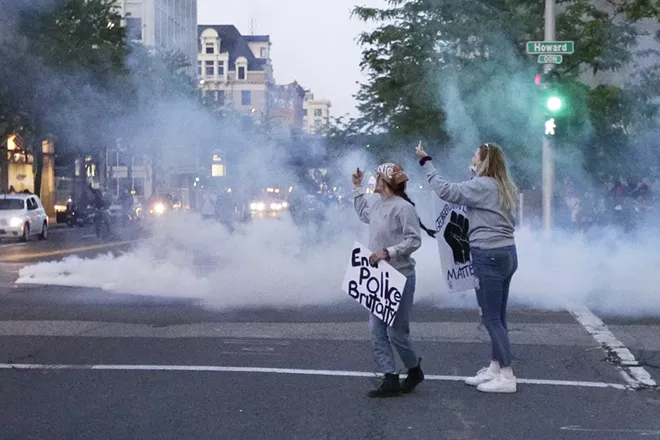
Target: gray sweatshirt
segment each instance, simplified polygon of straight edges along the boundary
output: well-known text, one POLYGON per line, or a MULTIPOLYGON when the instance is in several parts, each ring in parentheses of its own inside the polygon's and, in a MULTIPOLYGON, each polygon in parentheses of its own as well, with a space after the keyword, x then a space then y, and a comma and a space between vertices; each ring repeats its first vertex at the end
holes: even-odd
POLYGON ((421 247, 421 229, 419 223, 419 218, 413 206, 402 198, 396 196, 385 199, 378 197, 368 201, 362 188, 355 188, 354 193, 354 204, 357 214, 363 222, 369 224, 369 249, 373 252, 378 252, 387 248, 391 258, 388 263, 406 277, 414 275, 415 260, 410 255, 421 247))
POLYGON ((441 178, 439 173, 430 160, 423 165, 430 185, 439 198, 446 202, 465 206, 469 217, 469 230, 468 234, 470 245, 476 248, 489 249, 514 245, 515 216, 513 212, 502 210, 499 193, 495 180, 489 177, 475 177, 471 180, 460 183, 450 183, 441 178))

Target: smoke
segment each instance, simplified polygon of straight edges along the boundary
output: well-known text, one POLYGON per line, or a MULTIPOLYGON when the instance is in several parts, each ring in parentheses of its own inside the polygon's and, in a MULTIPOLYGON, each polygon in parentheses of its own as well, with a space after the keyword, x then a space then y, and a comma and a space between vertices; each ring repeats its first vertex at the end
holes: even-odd
MULTIPOLYGON (((290 218, 256 220, 231 234, 221 225, 187 212, 162 218, 152 237, 136 244, 133 250, 119 256, 106 255, 89 259, 74 257, 27 266, 20 271, 18 283, 54 284, 98 288, 111 292, 193 299, 208 308, 279 307, 287 308, 314 305, 327 307, 352 301, 339 291, 353 241, 366 242, 366 226, 359 223, 351 207, 328 209, 326 226, 296 226, 290 218)), ((134 72, 132 78, 138 95, 153 98, 149 111, 136 112, 98 127, 102 139, 113 140, 122 136, 135 151, 157 158, 164 175, 177 164, 197 171, 199 159, 217 148, 227 152, 229 182, 238 192, 273 186, 298 188, 304 185, 306 172, 323 162, 339 187, 350 188, 350 176, 358 167, 369 172, 378 164, 363 150, 347 151, 342 157, 329 164, 322 144, 303 142, 282 134, 276 140, 239 118, 218 118, 177 90, 183 85, 163 69, 155 69, 156 77, 146 81, 134 72), (152 79, 161 80, 160 88, 154 89, 152 79)), ((601 313, 616 315, 640 315, 660 313, 654 291, 659 265, 657 235, 650 229, 639 232, 639 239, 612 231, 596 231, 595 236, 555 231, 552 240, 532 229, 520 229, 517 234, 520 266, 512 284, 511 305, 554 310, 582 303, 601 313)), ((536 97, 532 70, 510 52, 503 71, 494 68, 487 82, 466 84, 464 76, 449 77, 437 94, 447 114, 447 127, 455 143, 451 154, 434 159, 441 171, 454 179, 467 179, 470 158, 480 142, 496 141, 504 147, 518 174, 540 180, 540 151, 542 121, 529 110, 536 97)), ((436 241, 424 236, 424 244, 416 254, 418 282, 416 300, 441 307, 477 307, 472 293, 448 293, 441 275, 436 241)), ((80 144, 86 142, 86 115, 107 97, 88 85, 85 93, 76 94, 58 122, 74 121, 66 127, 80 144)), ((391 157, 390 161, 403 163, 411 178, 409 190, 426 225, 433 225, 432 195, 427 191, 410 145, 409 157, 391 157)), ((581 158, 559 152, 558 161, 561 171, 583 176, 581 158)), ((57 85, 63 78, 54 73, 46 87, 57 85)))
MULTIPOLYGON (((104 289, 109 292, 192 299, 205 307, 222 310, 249 307, 294 308, 313 305, 327 307, 352 302, 340 289, 353 240, 366 242, 366 227, 357 223, 354 213, 349 211, 342 216, 337 212, 330 220, 342 227, 316 231, 312 241, 299 232, 289 219, 257 221, 231 235, 220 225, 188 213, 165 219, 152 238, 138 244, 134 250, 117 257, 109 255, 88 259, 70 257, 58 262, 45 262, 25 267, 20 272, 18 283, 52 284, 104 289)), ((605 232, 598 241, 584 235, 569 235, 557 232, 551 240, 531 229, 520 229, 516 235, 519 257, 519 269, 513 279, 510 301, 512 306, 552 310, 560 310, 576 305, 586 305, 599 313, 620 316, 657 315, 660 311, 656 291, 660 262, 657 253, 658 240, 622 238, 615 230, 605 232)), ((425 236, 422 247, 415 255, 418 279, 416 301, 441 307, 476 307, 473 292, 448 293, 441 275, 436 242, 425 236)))

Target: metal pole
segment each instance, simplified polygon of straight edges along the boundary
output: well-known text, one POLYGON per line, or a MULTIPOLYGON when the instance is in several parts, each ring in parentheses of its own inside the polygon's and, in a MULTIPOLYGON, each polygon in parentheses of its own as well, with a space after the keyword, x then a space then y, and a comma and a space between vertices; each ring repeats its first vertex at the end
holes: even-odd
MULTIPOLYGON (((553 200, 555 173, 554 138, 543 135, 542 160, 542 175, 543 211, 544 229, 546 233, 550 233, 552 229, 553 200)), ((555 0, 545 0, 545 41, 555 41, 555 0)), ((553 64, 544 64, 544 73, 550 73, 554 67, 553 64)))

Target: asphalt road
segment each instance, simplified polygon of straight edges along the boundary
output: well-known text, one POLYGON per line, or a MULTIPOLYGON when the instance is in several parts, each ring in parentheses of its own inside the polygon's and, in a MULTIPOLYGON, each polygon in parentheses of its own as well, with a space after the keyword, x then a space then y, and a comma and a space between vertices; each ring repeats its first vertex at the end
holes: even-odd
POLYGON ((510 317, 516 376, 522 379, 516 395, 484 395, 462 383, 462 377, 475 373, 489 357, 488 337, 474 310, 440 310, 422 303, 415 306, 412 330, 428 378, 413 395, 387 400, 370 400, 364 395, 374 382, 365 312, 349 301, 336 306, 292 309, 209 310, 190 300, 115 294, 95 290, 49 286, 12 285, 23 264, 75 254, 123 252, 130 244, 102 244, 86 230, 53 231, 50 241, 0 247, 0 347, 0 388, 2 439, 418 439, 500 440, 559 439, 616 440, 660 438, 660 395, 653 385, 634 390, 629 379, 641 378, 639 368, 659 382, 660 327, 655 320, 638 321, 605 319, 606 327, 599 327, 586 311, 512 310, 510 317), (627 365, 621 357, 625 347, 639 363, 627 365))
POLYGON ((129 244, 127 240, 102 241, 97 238, 92 227, 74 228, 58 225, 52 225, 49 231, 49 236, 47 240, 41 240, 34 236, 26 243, 6 239, 0 240, 0 263, 21 263, 26 264, 41 261, 57 260, 65 256, 75 254, 87 256, 109 251, 127 249, 129 244))

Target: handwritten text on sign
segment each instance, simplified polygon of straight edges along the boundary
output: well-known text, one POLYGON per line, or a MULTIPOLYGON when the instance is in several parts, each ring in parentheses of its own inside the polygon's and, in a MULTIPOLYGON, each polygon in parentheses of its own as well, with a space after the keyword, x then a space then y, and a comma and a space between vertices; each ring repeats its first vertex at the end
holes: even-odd
POLYGON ((378 262, 377 268, 370 264, 369 259, 371 253, 368 248, 356 242, 353 247, 347 271, 343 283, 342 288, 350 297, 354 299, 389 326, 393 325, 402 297, 402 293, 407 280, 405 276, 397 271, 385 261, 378 262))
POLYGON ((464 206, 450 204, 440 199, 435 196, 436 227, 439 232, 437 236, 441 265, 448 288, 450 292, 459 292, 469 290, 475 287, 468 234, 469 230, 469 218, 464 206))

